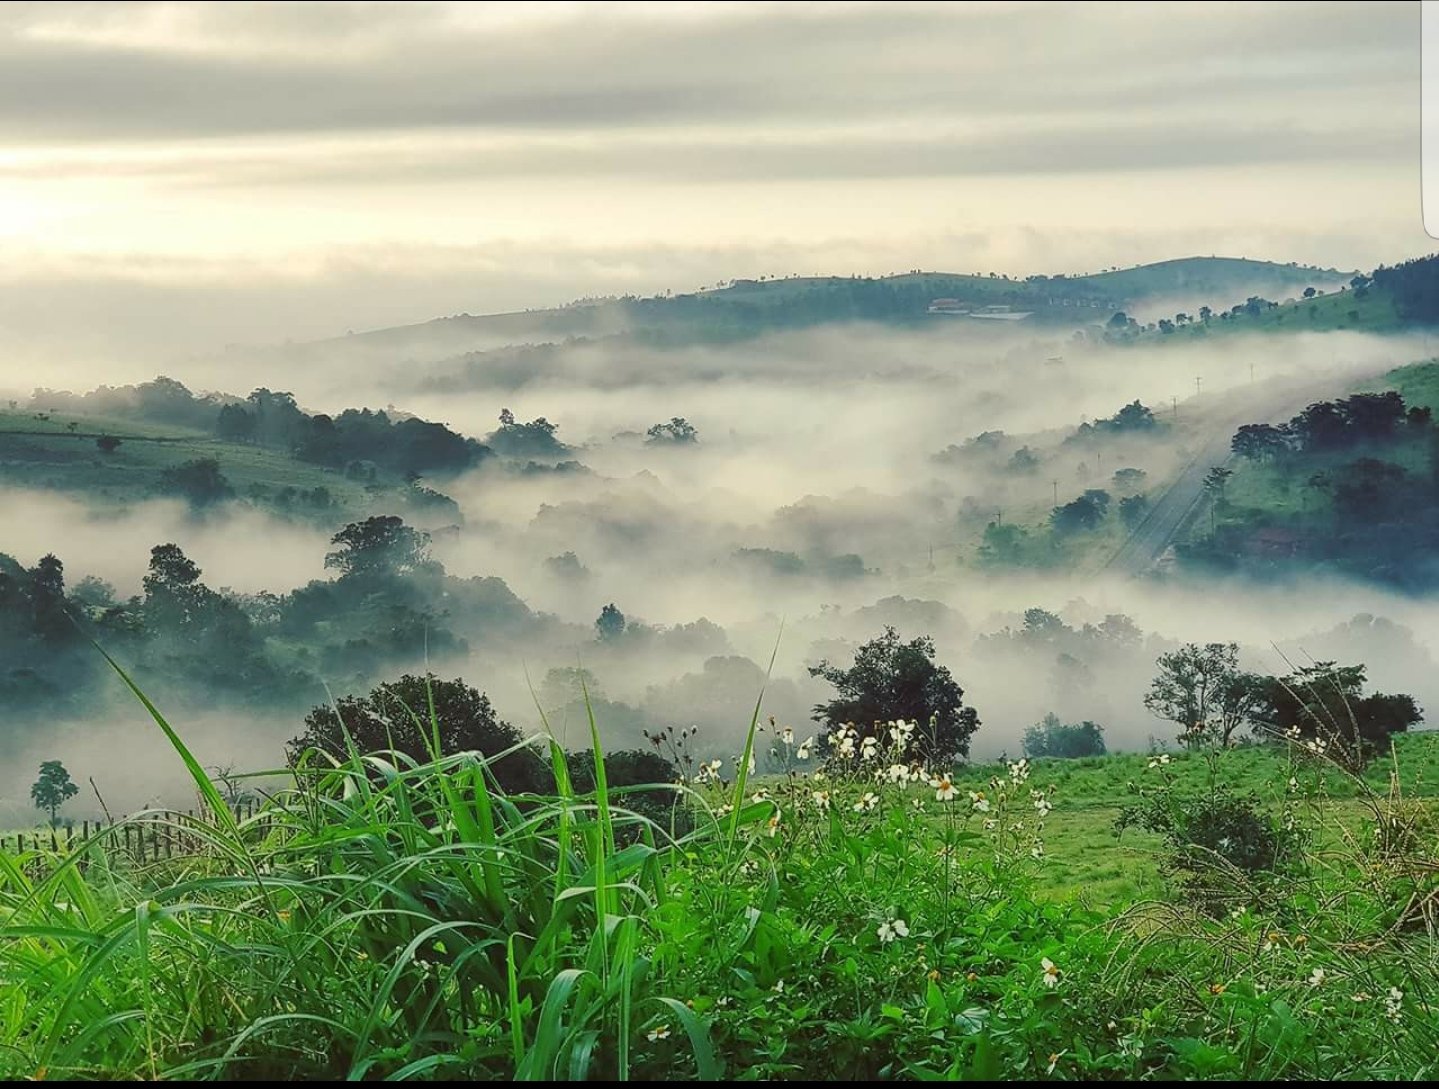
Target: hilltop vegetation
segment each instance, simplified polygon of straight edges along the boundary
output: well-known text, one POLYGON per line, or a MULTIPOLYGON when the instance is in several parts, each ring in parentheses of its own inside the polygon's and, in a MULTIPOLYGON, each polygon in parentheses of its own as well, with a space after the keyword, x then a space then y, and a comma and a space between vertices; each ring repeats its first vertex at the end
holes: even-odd
MULTIPOLYGON (((1433 558, 1439 543, 1439 432, 1428 404, 1409 404, 1396 389, 1378 393, 1358 393, 1336 401, 1313 403, 1287 425, 1247 424, 1233 437, 1234 469, 1214 475, 1214 514, 1207 533, 1179 550, 1188 563, 1202 569, 1243 570, 1256 574, 1305 569, 1332 570, 1416 592, 1432 589, 1439 580, 1433 558)), ((1431 363, 1394 372, 1389 381, 1424 396, 1439 366, 1431 363)))
POLYGON ((1035 324, 1058 327, 1105 321, 1111 313, 1153 297, 1210 293, 1217 302, 1255 290, 1314 284, 1336 288, 1353 274, 1260 261, 1197 257, 1083 275, 1034 275, 1021 279, 993 273, 962 274, 914 271, 886 277, 792 276, 738 279, 693 292, 585 300, 560 308, 489 316, 456 315, 421 324, 375 331, 284 350, 298 360, 357 350, 393 358, 451 359, 458 374, 466 367, 523 372, 526 366, 560 348, 588 341, 661 347, 742 339, 770 332, 810 328, 829 323, 864 322, 915 328, 954 319, 928 313, 935 299, 954 298, 977 307, 1002 306, 1030 313, 1035 324))

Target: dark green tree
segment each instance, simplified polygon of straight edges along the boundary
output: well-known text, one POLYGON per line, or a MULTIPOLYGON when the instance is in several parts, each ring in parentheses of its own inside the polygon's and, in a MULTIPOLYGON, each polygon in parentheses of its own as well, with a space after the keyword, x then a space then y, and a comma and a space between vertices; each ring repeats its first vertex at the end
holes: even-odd
POLYGON ((361 522, 348 524, 332 538, 331 543, 340 547, 325 556, 325 568, 340 570, 342 577, 364 575, 406 575, 429 563, 428 547, 430 542, 430 534, 411 528, 398 516, 373 516, 361 522))
POLYGON ((51 828, 58 824, 57 811, 64 803, 78 793, 78 788, 72 781, 68 772, 59 760, 52 760, 41 763, 38 780, 32 785, 30 793, 36 808, 48 811, 51 828))
POLYGON ((611 641, 623 635, 627 622, 624 615, 615 604, 611 603, 604 606, 595 624, 598 638, 603 641, 611 641))
POLYGON ((314 707, 304 718, 305 731, 286 745, 290 766, 297 766, 306 752, 314 749, 340 762, 349 759, 348 737, 362 755, 396 751, 423 765, 436 757, 472 751, 495 762, 489 766, 501 788, 510 793, 542 791, 551 786, 537 751, 522 744, 520 731, 498 717, 486 696, 460 679, 442 681, 432 674, 421 676, 405 675, 395 682, 378 685, 364 697, 347 696, 331 704, 314 707))
POLYGON ((861 736, 880 736, 887 722, 899 719, 919 724, 914 737, 920 759, 942 763, 967 755, 971 737, 980 724, 975 708, 963 706, 963 691, 946 667, 936 664, 934 640, 923 636, 904 644, 893 627, 886 627, 884 634, 860 647, 850 668, 844 669, 823 661, 808 670, 811 676, 823 678, 837 689, 836 699, 815 706, 813 717, 829 731, 847 723, 853 725, 861 736))

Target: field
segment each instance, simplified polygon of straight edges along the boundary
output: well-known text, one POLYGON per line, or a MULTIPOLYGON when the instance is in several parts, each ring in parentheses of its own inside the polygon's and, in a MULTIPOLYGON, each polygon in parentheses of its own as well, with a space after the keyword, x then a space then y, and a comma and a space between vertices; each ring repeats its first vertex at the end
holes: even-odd
POLYGON ((554 794, 504 797, 472 753, 417 766, 372 755, 300 775, 254 816, 237 819, 163 717, 152 711, 211 811, 208 819, 174 818, 203 850, 142 865, 83 847, 66 857, 0 854, 0 1077, 17 1077, 712 1078, 1425 1078, 1434 1072, 1435 860, 1430 803, 1439 763, 1435 736, 1407 736, 1357 779, 1287 744, 918 772, 911 733, 892 727, 871 748, 836 739, 825 758, 784 729, 752 726, 744 753, 672 786, 575 788, 558 748, 551 746, 554 794), (1182 836, 1127 832, 1116 846, 1114 820, 1135 801, 1155 813, 1202 812, 1229 822, 1182 836), (1250 865, 1258 841, 1283 848, 1262 866, 1250 865), (767 774, 746 771, 755 752, 774 752, 767 774))
POLYGON ((238 496, 267 499, 290 487, 301 493, 324 487, 340 511, 360 511, 371 501, 364 485, 345 478, 342 473, 300 461, 281 450, 224 441, 194 431, 105 418, 0 410, 0 484, 81 494, 88 499, 111 504, 130 503, 161 494, 162 473, 196 459, 213 458, 238 496), (103 435, 122 440, 112 453, 104 453, 95 443, 103 435))

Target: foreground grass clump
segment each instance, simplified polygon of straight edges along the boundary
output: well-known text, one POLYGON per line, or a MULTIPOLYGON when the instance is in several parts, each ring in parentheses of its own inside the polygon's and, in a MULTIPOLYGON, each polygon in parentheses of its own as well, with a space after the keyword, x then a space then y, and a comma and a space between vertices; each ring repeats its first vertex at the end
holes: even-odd
MULTIPOLYGON (((158 712, 214 816, 186 827, 207 849, 143 869, 108 859, 95 844, 70 858, 0 857, 0 1075, 12 1077, 347 1077, 417 1079, 968 1078, 1429 1077, 1434 1065, 1436 850, 1423 806, 1358 785, 1340 835, 1320 831, 1330 792, 1319 768, 1270 759, 1291 813, 1315 822, 1314 848, 1257 877, 1217 862, 1205 876, 1205 899, 1179 895, 1099 908, 1045 892, 1051 850, 1070 816, 1066 789, 1105 775, 1103 762, 1069 770, 1018 761, 962 780, 910 760, 912 728, 896 722, 873 741, 839 730, 816 771, 810 743, 776 733, 788 773, 754 781, 755 725, 728 781, 712 762, 684 783, 614 792, 597 751, 593 790, 575 793, 563 753, 550 745, 554 792, 506 796, 495 789, 485 760, 467 753, 427 762, 362 753, 298 776, 255 819, 238 823, 158 712), (670 800, 683 820, 642 819, 629 808, 645 794, 670 800)), ((1157 790, 1184 789, 1193 774, 1179 761, 1147 770, 1157 790)), ((1256 754, 1231 753, 1212 765, 1222 777, 1231 757, 1244 790, 1260 775, 1256 754)))

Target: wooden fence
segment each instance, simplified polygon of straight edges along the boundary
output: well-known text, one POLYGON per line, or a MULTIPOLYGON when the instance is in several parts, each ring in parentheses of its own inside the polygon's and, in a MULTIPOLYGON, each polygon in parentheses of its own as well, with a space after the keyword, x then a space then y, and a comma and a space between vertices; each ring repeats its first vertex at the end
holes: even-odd
MULTIPOLYGON (((212 816, 205 811, 198 816, 195 810, 178 811, 155 811, 110 822, 86 820, 61 827, 27 832, 0 833, 0 852, 16 856, 31 855, 70 856, 93 838, 90 850, 101 850, 111 860, 143 864, 175 858, 196 857, 208 853, 208 839, 202 830, 215 825, 212 816)), ((256 803, 248 802, 231 806, 230 811, 237 822, 249 821, 265 811, 256 803)), ((270 822, 261 818, 261 831, 269 830, 270 822)))

